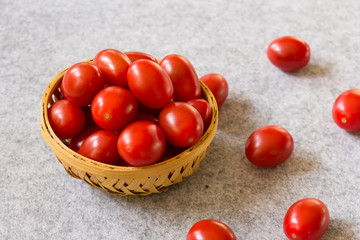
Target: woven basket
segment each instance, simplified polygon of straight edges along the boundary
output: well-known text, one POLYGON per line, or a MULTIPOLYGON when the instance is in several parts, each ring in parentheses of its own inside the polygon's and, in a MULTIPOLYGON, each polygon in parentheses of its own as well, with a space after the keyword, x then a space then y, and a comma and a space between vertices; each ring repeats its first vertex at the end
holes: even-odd
MULTIPOLYGON (((159 193, 167 190, 170 185, 180 182, 190 175, 199 168, 200 162, 204 158, 212 140, 216 132, 218 121, 218 110, 215 98, 205 84, 200 82, 204 98, 208 101, 212 111, 212 119, 210 125, 197 144, 187 149, 178 155, 170 159, 149 166, 139 167, 129 167, 115 166, 101 163, 82 156, 68 148, 65 143, 56 136, 50 125, 48 117, 48 109, 54 102, 58 101, 61 97, 59 86, 67 68, 54 77, 47 87, 42 98, 41 115, 41 125, 42 135, 44 139, 52 149, 56 156, 67 172, 70 176, 83 180, 92 186, 102 189, 109 193, 123 195, 147 195, 153 193, 159 193)), ((90 58, 87 62, 92 62, 90 58)))

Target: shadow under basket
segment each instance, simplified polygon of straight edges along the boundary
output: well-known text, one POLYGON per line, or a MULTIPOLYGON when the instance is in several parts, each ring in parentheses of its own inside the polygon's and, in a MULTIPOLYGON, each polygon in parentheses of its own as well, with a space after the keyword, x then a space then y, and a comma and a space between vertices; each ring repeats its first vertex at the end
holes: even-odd
MULTIPOLYGON (((42 99, 41 114, 41 124, 42 136, 54 152, 57 158, 69 175, 75 178, 81 179, 92 186, 102 189, 109 193, 121 195, 147 195, 153 193, 159 193, 167 190, 170 185, 183 181, 187 177, 199 168, 201 160, 203 160, 216 132, 218 121, 218 110, 216 101, 210 90, 200 81, 202 92, 204 97, 208 102, 212 110, 212 117, 211 124, 198 142, 178 155, 165 161, 142 167, 130 167, 109 165, 98 162, 82 156, 68 148, 63 141, 56 136, 50 125, 48 117, 48 108, 57 101, 61 99, 60 89, 59 88, 64 74, 68 68, 61 72, 51 80, 45 91, 42 99)), ((90 58, 87 62, 93 62, 90 58)))

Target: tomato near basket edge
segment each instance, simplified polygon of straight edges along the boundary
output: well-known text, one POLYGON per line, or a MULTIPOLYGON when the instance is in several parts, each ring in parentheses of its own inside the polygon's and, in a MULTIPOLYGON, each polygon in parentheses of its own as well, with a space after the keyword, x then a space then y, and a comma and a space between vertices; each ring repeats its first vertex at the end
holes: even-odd
POLYGON ((59 138, 64 139, 71 138, 75 136, 81 132, 85 125, 85 115, 80 107, 72 103, 68 100, 59 100, 52 105, 48 110, 48 117, 50 125, 54 132, 59 138))
POLYGON ((335 123, 341 128, 347 131, 353 132, 354 131, 360 131, 360 89, 350 89, 340 94, 336 100, 333 105, 332 112, 332 116, 335 123))
POLYGON ((209 219, 205 219, 207 220, 203 220, 199 221, 192 226, 187 235, 187 236, 186 240, 236 240, 236 237, 234 233, 227 225, 222 222, 215 220, 209 219))
POLYGON ((72 138, 68 147, 74 151, 77 152, 80 148, 85 139, 95 132, 101 130, 101 128, 95 124, 84 129, 78 134, 72 138))
POLYGON ((200 80, 210 89, 216 100, 219 109, 221 107, 227 98, 229 89, 228 84, 226 80, 222 75, 215 73, 210 73, 201 77, 200 80))
POLYGON ((289 239, 302 240, 317 240, 321 238, 327 230, 329 223, 330 217, 328 209, 325 204, 321 201, 317 199, 313 198, 306 198, 298 201, 293 204, 288 210, 284 218, 283 227, 284 232, 289 239))
POLYGON ((259 167, 273 167, 278 165, 286 161, 291 155, 293 151, 294 146, 294 142, 292 137, 290 133, 284 128, 280 126, 272 125, 259 128, 252 133, 247 140, 245 147, 245 153, 248 160, 255 165, 259 167))
POLYGON ((203 120, 204 124, 204 129, 207 129, 210 124, 212 116, 212 111, 210 106, 206 100, 202 99, 194 99, 187 102, 187 103, 195 108, 200 114, 203 120))
POLYGON ((158 60, 154 57, 146 53, 134 51, 130 51, 132 52, 124 52, 124 54, 128 56, 132 63, 133 62, 137 60, 144 59, 145 59, 153 61, 156 63, 158 63, 158 60))

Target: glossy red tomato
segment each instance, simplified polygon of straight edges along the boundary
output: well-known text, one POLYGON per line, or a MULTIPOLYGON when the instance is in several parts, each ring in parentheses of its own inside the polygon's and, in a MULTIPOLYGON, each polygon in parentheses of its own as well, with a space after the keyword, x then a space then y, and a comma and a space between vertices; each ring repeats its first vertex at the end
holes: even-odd
POLYGON ((93 62, 101 71, 104 77, 106 83, 113 85, 124 87, 128 87, 127 78, 127 72, 130 65, 131 61, 125 54, 117 50, 113 49, 106 49, 99 52, 94 58, 93 62))
POLYGON ((201 90, 199 80, 196 72, 193 66, 190 61, 181 55, 171 54, 162 59, 160 65, 169 75, 174 86, 174 94, 177 101, 188 101, 194 99, 200 98, 201 94, 201 90))
POLYGON ((75 136, 81 132, 85 125, 85 114, 79 106, 73 104, 67 100, 61 100, 54 103, 48 110, 48 117, 51 127, 56 135, 60 138, 64 139, 71 138, 75 136))
POLYGON ((158 63, 158 60, 154 57, 146 53, 133 51, 131 52, 124 52, 124 54, 126 54, 132 62, 137 61, 135 60, 145 59, 153 61, 156 63, 158 63))
POLYGON ((120 155, 125 161, 134 166, 143 166, 150 165, 156 162, 161 158, 164 153, 166 146, 166 141, 164 133, 158 125, 154 123, 146 121, 139 121, 131 124, 126 127, 121 133, 118 139, 117 145, 118 151, 120 155))
POLYGON ((137 111, 137 103, 136 99, 131 92, 121 87, 115 86, 105 88, 97 94, 92 102, 91 109, 94 121, 102 128, 108 130, 120 130, 130 123, 136 119, 137 111))
POLYGON ((104 163, 113 165, 117 165, 120 159, 120 157, 117 151, 117 141, 118 137, 114 132, 104 130, 100 130, 93 133, 88 137, 84 141, 79 150, 78 153, 88 158, 104 163))
POLYGON ((74 151, 77 152, 80 148, 85 139, 91 135, 93 133, 102 129, 96 125, 94 125, 86 128, 77 135, 71 139, 71 143, 67 146, 74 151))
POLYGON ((199 112, 193 107, 186 103, 182 102, 174 102, 169 104, 161 110, 159 117, 159 125, 164 132, 166 137, 167 141, 173 145, 179 147, 188 147, 196 144, 201 137, 203 133, 204 126, 203 121, 199 112))
POLYGON ((220 108, 223 104, 227 98, 228 94, 228 85, 226 80, 222 75, 215 73, 211 73, 203 76, 200 79, 211 91, 215 98, 218 106, 220 108))
POLYGON ((194 224, 188 233, 187 236, 186 240, 236 240, 236 237, 232 230, 225 224, 219 221, 215 220, 208 219, 206 220, 202 220, 194 224))
POLYGON ((349 131, 360 131, 360 89, 352 89, 344 92, 337 98, 334 104, 332 109, 332 113, 333 119, 338 126, 343 129, 349 131))
POLYGON ((64 75, 63 79, 61 83, 61 88, 62 94, 66 99, 79 106, 85 106, 89 105, 96 94, 102 89, 104 85, 104 81, 102 76, 98 68, 94 64, 86 62, 82 62, 75 64, 68 69, 64 75))
POLYGON ((212 115, 212 111, 207 101, 203 99, 194 99, 187 102, 187 103, 195 108, 200 114, 203 120, 204 124, 204 129, 207 129, 210 124, 212 115))
POLYGON ((291 155, 293 151, 294 145, 293 138, 287 130, 280 126, 276 126, 268 126, 262 127, 253 132, 249 137, 246 143, 245 148, 245 153, 248 160, 255 165, 261 167, 273 167, 278 165, 282 163, 288 159, 291 155))
POLYGON ((270 45, 267 50, 267 55, 272 64, 284 71, 295 71, 300 69, 307 65, 310 59, 310 48, 306 42, 296 37, 290 36, 286 36, 275 39, 270 45))
POLYGON ((330 215, 329 217, 329 212, 325 204, 321 201, 317 199, 311 198, 305 198, 294 203, 288 210, 285 216, 283 226, 284 231, 288 239, 305 240, 317 240, 321 238, 327 230, 329 223, 330 215))
POLYGON ((169 103, 173 96, 174 90, 173 85, 170 78, 166 72, 156 63, 149 60, 142 59, 136 61, 132 63, 128 71, 128 80, 129 86, 132 92, 140 102, 147 106, 151 108, 158 109, 162 108, 169 103))
POLYGON ((136 120, 137 121, 147 121, 152 122, 156 124, 158 124, 158 118, 152 114, 146 113, 138 113, 136 120))

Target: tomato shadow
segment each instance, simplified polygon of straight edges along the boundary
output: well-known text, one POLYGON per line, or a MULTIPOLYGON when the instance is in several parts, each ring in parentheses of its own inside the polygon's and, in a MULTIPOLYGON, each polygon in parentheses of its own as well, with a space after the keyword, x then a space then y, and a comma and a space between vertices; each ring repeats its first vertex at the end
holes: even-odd
POLYGON ((310 78, 325 77, 331 75, 331 73, 330 68, 328 63, 324 63, 322 64, 317 62, 313 63, 311 61, 307 66, 299 70, 291 72, 286 72, 287 74, 298 77, 303 78, 310 78))
POLYGON ((326 232, 321 239, 324 240, 331 240, 335 239, 342 240, 340 239, 348 240, 352 240, 357 239, 353 230, 354 226, 350 223, 342 219, 334 219, 330 218, 330 221, 329 226, 326 232))

